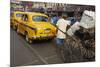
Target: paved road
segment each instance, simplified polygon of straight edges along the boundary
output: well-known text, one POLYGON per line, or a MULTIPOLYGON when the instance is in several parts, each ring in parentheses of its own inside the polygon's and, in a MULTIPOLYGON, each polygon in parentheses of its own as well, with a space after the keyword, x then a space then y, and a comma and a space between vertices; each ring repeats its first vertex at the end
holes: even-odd
POLYGON ((50 64, 63 63, 62 60, 61 60, 56 52, 56 50, 54 46, 54 40, 50 41, 36 41, 32 43, 34 44, 31 44, 31 45, 26 42, 24 36, 21 35, 16 33, 16 30, 15 32, 12 28, 11 30, 11 34, 10 38, 12 39, 10 39, 11 45, 11 65, 12 67, 16 66, 31 65, 35 65, 46 64, 50 64))

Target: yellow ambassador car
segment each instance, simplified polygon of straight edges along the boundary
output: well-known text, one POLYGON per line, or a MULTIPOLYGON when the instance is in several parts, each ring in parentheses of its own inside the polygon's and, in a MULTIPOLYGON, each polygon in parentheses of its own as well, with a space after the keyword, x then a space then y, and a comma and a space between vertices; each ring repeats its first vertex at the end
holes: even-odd
POLYGON ((11 22, 11 25, 13 29, 17 30, 17 27, 18 23, 21 19, 22 15, 24 12, 18 11, 14 11, 11 15, 11 20, 10 18, 11 22))
POLYGON ((35 39, 51 39, 55 37, 56 35, 56 30, 57 30, 55 26, 54 26, 49 22, 48 21, 48 16, 44 14, 40 13, 30 12, 25 12, 23 15, 21 20, 18 25, 17 32, 17 33, 21 33, 21 34, 25 35, 25 38, 28 43, 33 43, 31 42, 35 39))

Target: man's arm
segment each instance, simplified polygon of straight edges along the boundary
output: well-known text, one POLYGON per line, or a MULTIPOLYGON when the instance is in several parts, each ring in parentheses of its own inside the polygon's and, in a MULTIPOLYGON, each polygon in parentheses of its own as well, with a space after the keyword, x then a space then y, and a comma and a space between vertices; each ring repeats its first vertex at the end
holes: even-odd
POLYGON ((59 26, 59 19, 56 24, 56 26, 59 26))
POLYGON ((70 22, 71 24, 71 21, 67 21, 67 26, 66 31, 71 27, 70 22))

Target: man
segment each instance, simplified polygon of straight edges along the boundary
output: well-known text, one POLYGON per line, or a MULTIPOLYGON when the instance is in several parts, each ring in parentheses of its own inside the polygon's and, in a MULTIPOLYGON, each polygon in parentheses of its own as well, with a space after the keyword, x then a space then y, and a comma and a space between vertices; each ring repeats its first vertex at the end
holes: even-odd
POLYGON ((58 17, 55 15, 51 18, 51 22, 56 25, 57 21, 58 21, 58 17))
POLYGON ((67 28, 70 24, 70 21, 66 20, 67 16, 68 15, 64 15, 58 20, 56 25, 58 29, 57 34, 56 41, 56 45, 57 45, 59 49, 63 49, 64 40, 66 39, 66 32, 67 28))

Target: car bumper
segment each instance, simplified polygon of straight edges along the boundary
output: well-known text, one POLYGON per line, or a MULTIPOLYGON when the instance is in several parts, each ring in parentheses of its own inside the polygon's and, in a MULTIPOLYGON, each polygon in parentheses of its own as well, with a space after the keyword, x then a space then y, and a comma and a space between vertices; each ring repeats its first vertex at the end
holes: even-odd
POLYGON ((51 39, 55 37, 55 35, 41 35, 37 36, 33 36, 32 39, 51 39))

